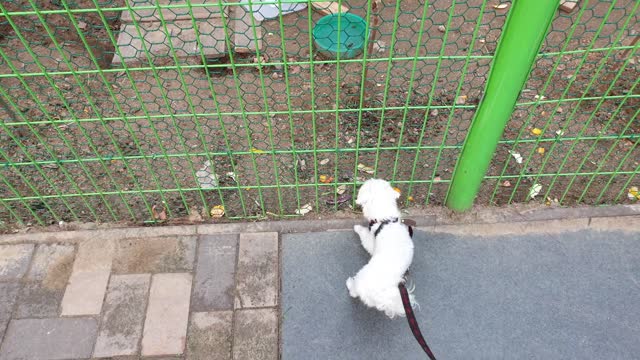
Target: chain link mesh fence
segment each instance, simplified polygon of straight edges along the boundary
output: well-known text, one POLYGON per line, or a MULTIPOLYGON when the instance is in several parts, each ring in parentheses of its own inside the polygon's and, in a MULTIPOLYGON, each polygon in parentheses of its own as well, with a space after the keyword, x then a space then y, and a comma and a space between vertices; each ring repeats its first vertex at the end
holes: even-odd
MULTIPOLYGON (((224 211, 227 218, 258 219, 298 216, 310 209, 317 214, 351 207, 357 183, 374 176, 387 179, 402 191, 402 201, 409 206, 442 205, 474 110, 480 101, 492 59, 510 4, 484 1, 374 1, 346 0, 338 2, 277 1, 73 0, 7 0, 0 3, 0 179, 0 220, 6 224, 25 223, 49 224, 62 221, 137 222, 187 218, 193 222, 224 211), (362 53, 355 57, 334 59, 318 53, 311 34, 321 17, 341 6, 364 19, 362 53)), ((507 127, 477 199, 478 204, 497 205, 528 201, 593 205, 636 201, 640 160, 640 99, 638 67, 639 2, 631 0, 582 2, 573 12, 557 15, 507 127), (541 189, 534 200, 529 199, 534 188, 541 189)))

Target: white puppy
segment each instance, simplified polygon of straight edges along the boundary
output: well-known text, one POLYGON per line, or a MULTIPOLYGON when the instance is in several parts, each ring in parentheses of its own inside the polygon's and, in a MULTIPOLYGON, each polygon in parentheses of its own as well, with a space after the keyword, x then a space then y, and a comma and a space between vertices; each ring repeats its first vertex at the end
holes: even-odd
MULTIPOLYGON (((360 298, 364 304, 382 311, 391 318, 398 316, 406 316, 398 287, 399 283, 404 281, 403 277, 412 262, 414 251, 414 245, 408 227, 399 220, 401 215, 396 203, 400 194, 392 188, 387 181, 379 179, 371 179, 366 181, 360 189, 356 200, 357 204, 362 206, 364 215, 370 224, 369 228, 358 225, 354 225, 355 232, 359 235, 362 245, 371 256, 370 261, 353 277, 347 279, 346 283, 350 296, 360 298)), ((410 291, 410 300, 413 307, 417 306, 414 296, 410 291)))

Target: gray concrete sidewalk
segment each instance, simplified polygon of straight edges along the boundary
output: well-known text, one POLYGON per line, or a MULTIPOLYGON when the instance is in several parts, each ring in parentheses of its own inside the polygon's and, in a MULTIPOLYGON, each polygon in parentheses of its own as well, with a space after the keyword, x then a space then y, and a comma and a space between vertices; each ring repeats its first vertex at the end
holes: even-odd
MULTIPOLYGON (((349 298, 343 282, 368 260, 350 229, 357 219, 341 219, 141 228, 106 229, 7 235, 0 236, 0 360, 19 359, 167 359, 424 359, 403 318, 392 321, 349 298)), ((463 215, 429 215, 415 217, 420 226, 416 239, 416 258, 411 271, 422 310, 417 314, 424 332, 440 359, 515 358, 546 359, 596 358, 633 359, 640 350, 638 343, 640 317, 637 303, 640 298, 640 237, 638 207, 625 206, 612 208, 535 210, 494 209, 463 215), (626 215, 619 217, 601 217, 607 214, 626 215)))
MULTIPOLYGON (((425 336, 438 359, 637 359, 640 352, 640 235, 640 227, 633 232, 590 229, 575 231, 570 228, 540 228, 528 234, 489 235, 482 226, 460 226, 455 234, 433 231, 418 231, 415 236, 416 251, 411 276, 421 308, 416 315, 425 336)), ((327 232, 312 234, 283 235, 282 334, 282 359, 422 359, 427 358, 413 338, 405 319, 390 319, 350 298, 345 287, 345 279, 355 273, 369 259, 353 232, 327 232)), ((500 231, 499 226, 491 231, 500 231)))

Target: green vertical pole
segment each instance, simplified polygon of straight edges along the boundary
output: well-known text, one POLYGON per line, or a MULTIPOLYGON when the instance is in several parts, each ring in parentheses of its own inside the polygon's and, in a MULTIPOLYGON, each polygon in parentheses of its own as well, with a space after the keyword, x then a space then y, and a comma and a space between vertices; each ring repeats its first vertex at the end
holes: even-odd
POLYGON ((559 0, 514 0, 502 32, 487 82, 482 100, 473 119, 453 175, 452 181, 447 194, 446 204, 451 210, 464 211, 472 206, 499 140, 510 117, 520 92, 526 81, 529 73, 559 4, 559 0))

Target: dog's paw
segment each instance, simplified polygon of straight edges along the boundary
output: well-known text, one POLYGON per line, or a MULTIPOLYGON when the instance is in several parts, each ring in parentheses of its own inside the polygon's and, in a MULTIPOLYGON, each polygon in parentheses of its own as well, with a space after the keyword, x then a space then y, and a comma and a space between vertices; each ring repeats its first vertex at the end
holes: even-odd
POLYGON ((360 235, 362 234, 366 234, 369 231, 368 228, 360 225, 354 225, 354 227, 353 228, 356 233, 360 235))
POLYGON ((349 291, 350 296, 354 298, 358 297, 357 296, 355 293, 354 284, 354 279, 351 277, 346 280, 346 286, 349 291))

